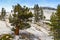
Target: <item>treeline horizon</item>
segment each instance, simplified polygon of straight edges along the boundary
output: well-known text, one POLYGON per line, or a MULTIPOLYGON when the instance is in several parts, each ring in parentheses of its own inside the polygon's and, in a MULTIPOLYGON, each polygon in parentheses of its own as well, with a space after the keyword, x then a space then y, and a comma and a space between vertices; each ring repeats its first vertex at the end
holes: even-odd
MULTIPOLYGON (((34 4, 37 5, 40 7, 44 9, 56 10, 57 10, 57 7, 56 8, 54 7, 43 6, 39 6, 38 4, 34 4)), ((14 5, 12 5, 12 9, 10 11, 5 11, 7 12, 11 12, 13 8, 14 5)), ((34 9, 34 5, 33 7, 28 7, 30 9, 34 9)), ((19 5, 23 7, 26 6, 27 7, 26 5, 23 6, 19 4, 19 5)), ((3 7, 0 9, 4 8, 6 10, 5 7, 3 7)), ((58 6, 60 4, 56 5, 58 6)), ((1 9, 0 11, 1 13, 1 9)), ((17 4, 16 3, 16 5, 17 5, 17 4)))

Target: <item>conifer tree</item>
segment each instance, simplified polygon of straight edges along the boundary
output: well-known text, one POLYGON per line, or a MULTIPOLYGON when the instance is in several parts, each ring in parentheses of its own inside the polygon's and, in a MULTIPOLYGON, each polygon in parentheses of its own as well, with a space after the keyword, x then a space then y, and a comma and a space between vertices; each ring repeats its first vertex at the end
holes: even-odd
POLYGON ((14 12, 13 17, 12 25, 14 25, 16 29, 15 30, 15 34, 18 35, 19 35, 19 30, 27 28, 31 27, 30 26, 27 22, 27 20, 33 16, 32 13, 33 12, 30 12, 28 7, 23 7, 19 4, 18 4, 14 6, 13 9, 14 12))
POLYGON ((6 10, 3 8, 2 7, 1 14, 1 19, 4 19, 6 15, 6 10))
POLYGON ((55 12, 51 17, 51 27, 52 25, 51 29, 53 33, 54 39, 55 40, 60 40, 60 5, 58 5, 57 8, 56 14, 55 12))
POLYGON ((43 10, 40 6, 41 15, 40 16, 40 17, 42 21, 44 17, 43 14, 43 10))
POLYGON ((38 22, 39 20, 39 10, 40 12, 39 7, 37 3, 35 6, 34 4, 34 8, 35 18, 35 22, 38 22))

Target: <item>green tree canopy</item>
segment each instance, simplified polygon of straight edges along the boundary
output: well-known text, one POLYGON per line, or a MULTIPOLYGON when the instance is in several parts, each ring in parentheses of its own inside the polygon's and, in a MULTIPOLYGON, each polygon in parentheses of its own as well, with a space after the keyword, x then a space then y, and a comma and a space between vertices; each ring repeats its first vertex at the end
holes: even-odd
POLYGON ((6 10, 3 8, 2 7, 1 14, 1 19, 4 19, 6 14, 6 10))
POLYGON ((39 20, 39 10, 40 12, 38 4, 35 4, 34 7, 35 18, 35 22, 38 22, 39 20))
POLYGON ((41 15, 40 16, 41 20, 44 18, 43 11, 42 7, 40 7, 41 15))
POLYGON ((32 12, 29 11, 29 8, 24 6, 23 8, 20 4, 16 4, 18 5, 13 6, 13 10, 14 12, 13 16, 12 25, 14 25, 16 28, 15 32, 18 34, 17 30, 18 32, 20 28, 21 29, 29 28, 31 26, 27 23, 27 19, 28 21, 30 17, 31 19, 32 15, 33 17, 32 12))
POLYGON ((51 25, 52 25, 51 29, 53 33, 54 39, 55 40, 60 40, 60 4, 59 6, 58 4, 56 13, 52 14, 51 19, 51 25))
POLYGON ((13 24, 15 24, 16 25, 17 24, 18 25, 20 23, 20 21, 23 21, 24 22, 28 20, 28 18, 32 17, 33 15, 32 15, 32 12, 29 12, 29 8, 28 7, 21 7, 19 4, 15 5, 13 9, 14 9, 13 19, 16 19, 14 20, 15 21, 13 24), (16 24, 15 24, 16 21, 16 24))

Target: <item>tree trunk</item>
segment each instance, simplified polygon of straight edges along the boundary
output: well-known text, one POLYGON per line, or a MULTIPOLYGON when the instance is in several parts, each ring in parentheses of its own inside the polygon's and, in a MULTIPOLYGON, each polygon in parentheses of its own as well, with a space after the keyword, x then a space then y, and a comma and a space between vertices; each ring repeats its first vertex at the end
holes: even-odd
POLYGON ((16 25, 15 29, 14 33, 15 31, 15 35, 14 40, 19 40, 19 27, 17 26, 16 25))
POLYGON ((19 28, 20 27, 16 26, 15 33, 15 35, 19 35, 19 28))

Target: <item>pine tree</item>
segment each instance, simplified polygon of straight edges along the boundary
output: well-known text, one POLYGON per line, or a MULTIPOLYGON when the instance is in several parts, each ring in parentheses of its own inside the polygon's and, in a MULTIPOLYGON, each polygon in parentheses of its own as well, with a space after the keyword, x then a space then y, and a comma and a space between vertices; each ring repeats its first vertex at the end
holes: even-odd
POLYGON ((41 13, 40 18, 42 21, 44 17, 43 14, 43 9, 40 7, 41 13))
POLYGON ((3 8, 2 7, 1 14, 1 19, 4 19, 6 14, 6 10, 3 8))
POLYGON ((51 17, 51 27, 52 25, 51 29, 53 33, 54 39, 55 40, 60 40, 60 5, 58 5, 57 8, 56 14, 55 12, 51 17))
POLYGON ((12 25, 14 25, 16 29, 15 30, 15 34, 18 35, 19 35, 19 28, 20 30, 23 29, 31 27, 30 26, 27 22, 28 19, 33 16, 32 13, 33 12, 29 12, 29 8, 27 7, 22 7, 18 4, 14 6, 13 9, 14 12, 13 17, 12 25))
POLYGON ((11 13, 9 16, 9 22, 11 23, 13 20, 11 13))
POLYGON ((38 22, 39 20, 39 10, 40 12, 39 7, 37 3, 35 6, 34 4, 34 8, 35 18, 35 22, 38 22))

